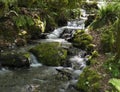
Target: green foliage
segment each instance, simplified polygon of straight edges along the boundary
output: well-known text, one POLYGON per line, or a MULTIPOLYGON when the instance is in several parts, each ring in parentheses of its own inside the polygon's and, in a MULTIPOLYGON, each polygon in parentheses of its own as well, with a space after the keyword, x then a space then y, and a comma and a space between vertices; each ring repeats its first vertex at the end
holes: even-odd
POLYGON ((120 59, 119 61, 115 60, 115 56, 110 55, 110 58, 105 62, 104 66, 109 72, 111 76, 111 77, 115 77, 120 78, 120 70, 119 72, 120 66, 120 59))
POLYGON ((95 50, 92 52, 92 58, 99 56, 98 52, 95 50))
POLYGON ((66 59, 67 55, 67 50, 62 49, 59 45, 59 43, 43 43, 39 44, 39 45, 35 47, 30 50, 33 54, 35 54, 36 57, 37 55, 38 60, 42 63, 49 66, 57 66, 61 65, 62 62, 61 61, 65 59, 66 59))
POLYGON ((13 23, 14 25, 16 31, 17 29, 16 35, 18 36, 17 34, 21 29, 26 30, 29 35, 29 38, 34 38, 38 37, 41 32, 38 32, 38 30, 42 30, 42 32, 47 31, 45 32, 53 31, 56 27, 65 25, 67 24, 67 20, 69 19, 78 17, 80 12, 79 10, 80 6, 82 0, 49 0, 0 0, 1 9, 0 10, 0 17, 9 17, 10 19, 14 19, 11 21, 15 23, 13 23), (39 25, 36 28, 35 22, 32 17, 36 14, 40 16, 42 21, 46 21, 46 28, 39 25), (73 15, 73 17, 71 17, 71 12, 73 15), (11 15, 14 13, 16 15, 11 15), (38 27, 42 27, 41 29, 38 27), (10 12, 13 11, 15 12, 10 12), (78 9, 75 9, 76 8, 78 9))
POLYGON ((115 40, 114 33, 111 26, 107 27, 109 26, 106 26, 102 28, 101 37, 101 43, 102 51, 105 52, 109 52, 113 51, 114 47, 115 40))
POLYGON ((115 56, 116 61, 119 61, 120 57, 120 41, 119 43, 120 39, 120 14, 119 16, 115 22, 113 28, 114 26, 113 30, 115 31, 115 41, 116 51, 115 49, 116 53, 116 58, 115 56))
POLYGON ((16 6, 17 4, 17 0, 0 0, 0 6, 1 4, 0 9, 0 17, 4 16, 6 12, 7 13, 8 12, 10 7, 12 6, 16 6))
POLYGON ((18 28, 25 28, 25 27, 34 25, 34 23, 33 19, 29 16, 24 15, 20 15, 18 16, 14 16, 13 19, 15 23, 18 28))
POLYGON ((8 7, 17 3, 17 0, 0 0, 1 3, 2 1, 5 5, 5 8, 7 9, 10 8, 8 7))
POLYGON ((92 24, 91 25, 93 28, 94 29, 101 27, 105 26, 103 25, 108 25, 113 24, 116 19, 117 18, 120 5, 120 4, 114 3, 116 4, 108 4, 105 6, 99 9, 98 14, 96 17, 96 18, 92 24))
POLYGON ((70 9, 73 9, 78 7, 82 4, 82 0, 68 0, 68 6, 66 6, 70 9))
POLYGON ((84 92, 99 92, 100 88, 100 82, 101 76, 94 70, 87 68, 86 69, 85 68, 83 72, 80 76, 77 84, 78 89, 79 89, 84 92))
POLYGON ((117 89, 113 92, 118 92, 116 91, 120 92, 120 79, 113 78, 109 80, 109 84, 110 83, 117 89))
POLYGON ((119 36, 116 35, 120 35, 118 29, 119 31, 119 24, 116 23, 119 18, 120 14, 118 11, 120 11, 120 3, 110 3, 110 4, 108 3, 107 5, 99 9, 98 14, 96 17, 96 18, 92 24, 91 25, 93 29, 98 29, 99 31, 100 33, 101 31, 101 42, 102 50, 105 52, 109 52, 114 51, 115 48, 117 51, 118 52, 120 52, 119 48, 118 50, 119 46, 120 46, 118 41, 120 40, 119 36))

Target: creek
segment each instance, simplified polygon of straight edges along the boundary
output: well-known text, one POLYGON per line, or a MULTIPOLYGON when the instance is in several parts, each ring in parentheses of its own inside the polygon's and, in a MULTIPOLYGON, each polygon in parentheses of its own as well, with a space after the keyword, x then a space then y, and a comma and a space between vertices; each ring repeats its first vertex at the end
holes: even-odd
MULTIPOLYGON (((72 54, 68 59, 70 63, 71 61, 71 65, 66 67, 63 66, 55 67, 46 66, 39 63, 38 62, 36 58, 32 53, 30 57, 31 63, 31 64, 29 69, 15 69, 11 70, 6 68, 1 68, 0 73, 0 92, 78 92, 74 87, 76 83, 78 80, 78 78, 82 71, 86 66, 87 57, 86 59, 83 55, 87 53, 86 52, 79 49, 73 48, 72 50, 72 54)), ((51 33, 47 35, 47 39, 43 39, 36 42, 57 42, 61 43, 63 47, 68 48, 71 46, 71 43, 66 40, 68 40, 72 37, 76 29, 85 29, 85 23, 84 25, 85 20, 84 19, 81 19, 77 20, 73 20, 68 22, 67 26, 61 27, 56 29, 51 33)), ((18 50, 18 51, 22 51, 20 50, 26 51, 26 48, 23 48, 18 50)))

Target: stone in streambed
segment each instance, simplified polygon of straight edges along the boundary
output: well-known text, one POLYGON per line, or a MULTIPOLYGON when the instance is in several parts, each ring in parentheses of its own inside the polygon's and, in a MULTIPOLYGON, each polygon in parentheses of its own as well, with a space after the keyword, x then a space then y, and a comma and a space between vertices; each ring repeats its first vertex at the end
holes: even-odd
POLYGON ((82 30, 77 30, 74 35, 73 39, 72 40, 73 45, 76 47, 83 49, 83 50, 88 49, 88 47, 92 42, 93 39, 91 35, 84 32, 86 31, 82 30))
POLYGON ((44 64, 44 65, 53 66, 58 66, 62 64, 63 62, 62 61, 66 59, 67 55, 67 50, 66 50, 62 48, 60 43, 56 42, 48 42, 46 43, 42 43, 36 46, 31 49, 30 48, 30 52, 31 52, 37 57, 38 61, 44 64))
POLYGON ((1 54, 0 57, 0 62, 1 66, 14 67, 12 68, 17 67, 17 68, 24 67, 29 67, 30 65, 30 63, 28 57, 25 56, 25 53, 18 53, 20 54, 16 53, 12 53, 14 54, 10 53, 8 54, 1 54))

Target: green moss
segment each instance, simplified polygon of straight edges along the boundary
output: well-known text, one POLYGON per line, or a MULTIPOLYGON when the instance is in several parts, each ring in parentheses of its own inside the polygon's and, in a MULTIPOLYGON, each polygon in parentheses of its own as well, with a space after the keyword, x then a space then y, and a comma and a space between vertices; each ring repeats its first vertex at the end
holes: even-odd
POLYGON ((80 30, 76 31, 76 32, 73 39, 73 45, 82 49, 86 49, 88 45, 92 42, 92 36, 84 32, 84 30, 80 30))
POLYGON ((30 53, 28 52, 27 52, 22 55, 29 59, 30 57, 30 53))
POLYGON ((87 50, 88 52, 92 52, 94 49, 95 45, 94 44, 91 44, 87 45, 87 50))
POLYGON ((59 43, 54 43, 56 42, 52 43, 42 43, 35 47, 30 50, 34 55, 35 53, 35 55, 41 63, 45 64, 46 65, 53 66, 57 66, 61 65, 62 62, 61 61, 65 59, 66 59, 67 55, 67 50, 61 48, 59 43))
POLYGON ((80 76, 77 84, 78 89, 83 90, 85 92, 99 92, 100 86, 100 82, 101 76, 94 70, 87 68, 86 68, 80 76))
POLYGON ((92 52, 92 58, 99 56, 98 52, 95 50, 92 52))

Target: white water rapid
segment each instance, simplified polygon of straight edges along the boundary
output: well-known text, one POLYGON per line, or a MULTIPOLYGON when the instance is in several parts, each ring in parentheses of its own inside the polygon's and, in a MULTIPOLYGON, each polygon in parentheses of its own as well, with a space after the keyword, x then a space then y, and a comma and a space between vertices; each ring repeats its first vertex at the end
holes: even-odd
POLYGON ((56 29, 51 33, 48 35, 47 36, 48 39, 54 39, 59 38, 61 34, 65 31, 66 31, 66 28, 70 33, 71 29, 74 34, 74 30, 83 29, 85 29, 85 22, 87 19, 87 15, 85 10, 84 9, 80 9, 81 13, 80 19, 71 20, 67 22, 67 26, 64 26, 56 29))
POLYGON ((30 54, 30 62, 31 62, 30 66, 33 67, 38 67, 43 65, 40 63, 38 63, 38 61, 36 57, 31 53, 30 54))

